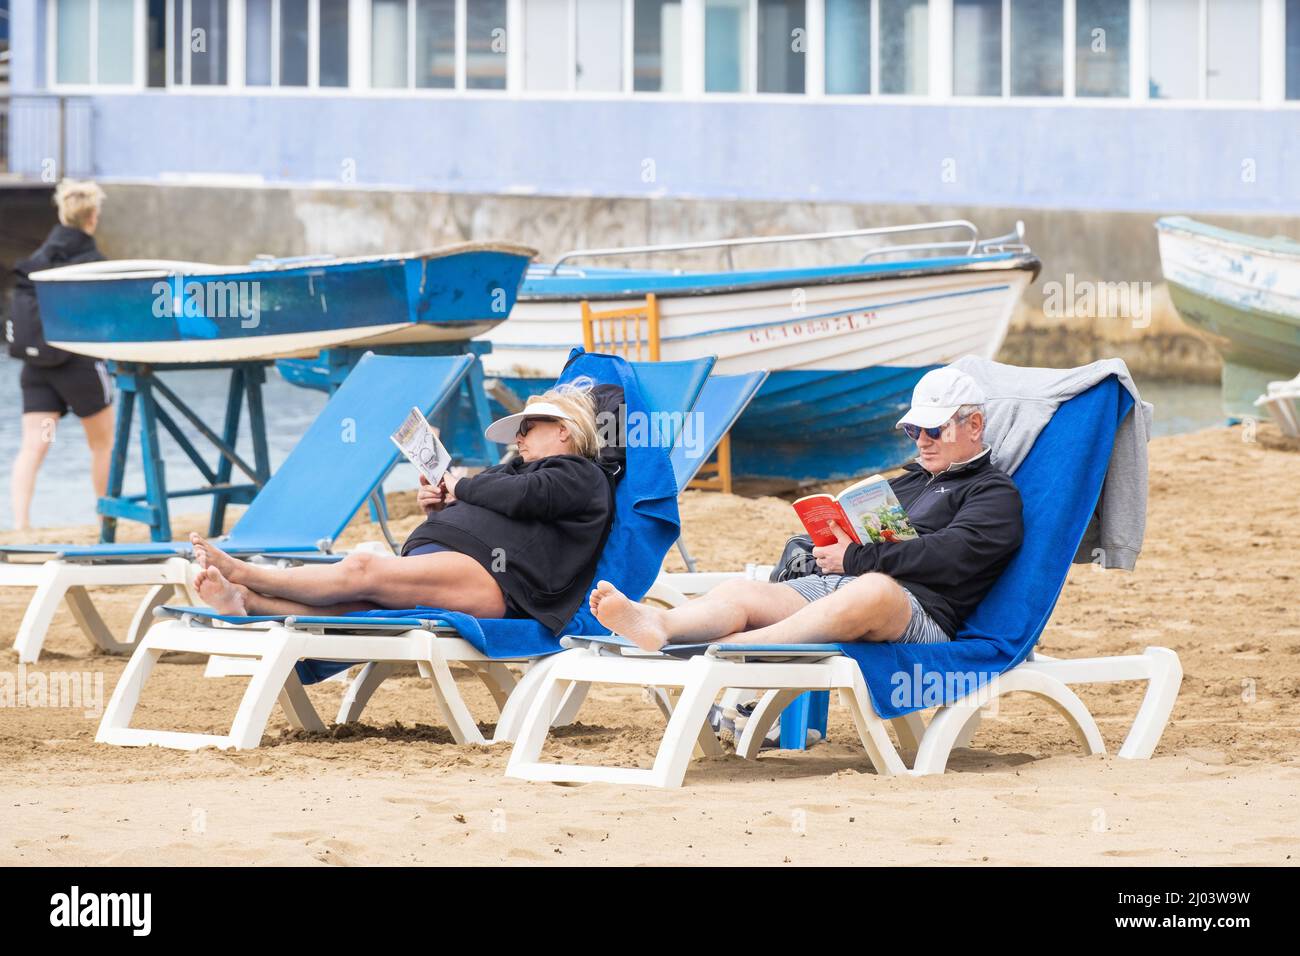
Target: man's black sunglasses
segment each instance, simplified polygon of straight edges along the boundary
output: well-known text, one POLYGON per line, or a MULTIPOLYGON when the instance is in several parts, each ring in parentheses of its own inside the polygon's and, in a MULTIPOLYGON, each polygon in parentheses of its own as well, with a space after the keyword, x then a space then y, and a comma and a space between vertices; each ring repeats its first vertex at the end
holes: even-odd
POLYGON ((922 431, 933 440, 938 440, 949 424, 962 421, 970 416, 957 416, 939 426, 931 428, 922 428, 910 423, 904 423, 901 427, 910 441, 917 441, 922 431))

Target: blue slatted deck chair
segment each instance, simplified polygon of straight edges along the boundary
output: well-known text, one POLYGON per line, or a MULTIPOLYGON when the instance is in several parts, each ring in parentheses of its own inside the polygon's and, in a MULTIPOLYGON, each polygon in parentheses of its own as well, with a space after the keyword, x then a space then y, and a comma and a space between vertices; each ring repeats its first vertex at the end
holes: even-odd
POLYGON ((756 757, 763 738, 783 709, 804 691, 836 691, 849 710, 870 761, 881 775, 943 773, 953 747, 965 745, 978 724, 980 709, 1004 694, 1023 691, 1045 699, 1067 720, 1084 750, 1092 755, 1106 750, 1096 722, 1069 685, 1144 680, 1147 690, 1118 756, 1137 760, 1152 756, 1177 697, 1182 673, 1177 655, 1167 648, 1149 647, 1141 654, 1085 659, 1050 659, 1033 651, 1064 585, 1071 564, 1101 495, 1117 427, 1132 407, 1132 396, 1112 377, 1060 405, 1013 477, 1023 497, 1025 542, 993 588, 949 643, 929 645, 887 643, 669 646, 668 653, 648 654, 617 637, 568 639, 571 650, 555 658, 521 723, 506 775, 529 780, 680 787, 694 750, 706 749, 707 714, 718 694, 726 688, 767 689, 736 746, 740 757, 756 757), (680 689, 652 769, 543 762, 540 754, 550 728, 545 718, 563 700, 581 696, 593 682, 680 689), (888 734, 891 722, 903 750, 916 752, 909 769, 888 734), (926 725, 920 712, 937 708, 926 725))
MULTIPOLYGON (((472 356, 405 357, 368 354, 361 359, 292 451, 219 544, 235 556, 293 555, 305 558, 330 554, 334 540, 398 461, 399 453, 389 436, 413 406, 432 418, 462 388, 474 360, 472 356), (349 466, 339 467, 344 452, 349 466)), ((14 642, 21 661, 32 662, 38 658, 49 624, 61 601, 66 601, 82 631, 105 651, 128 652, 152 621, 152 611, 179 593, 192 601, 192 547, 188 541, 83 545, 0 545, 0 585, 36 588, 14 642), (123 643, 113 636, 92 604, 85 588, 152 585, 150 594, 141 604, 123 643)))
MULTIPOLYGON (((277 700, 294 728, 320 730, 325 728, 302 687, 363 663, 344 697, 337 720, 341 723, 357 720, 373 692, 399 665, 415 663, 427 680, 457 743, 488 743, 462 698, 448 665, 464 666, 486 684, 501 712, 491 742, 512 740, 533 688, 539 684, 551 657, 563 648, 557 638, 535 620, 485 620, 430 608, 368 612, 340 617, 229 617, 202 608, 160 607, 159 620, 141 639, 105 710, 96 740, 119 745, 158 745, 186 749, 208 746, 245 749, 258 746, 277 700), (243 661, 250 679, 229 733, 216 735, 130 727, 147 676, 162 653, 177 650, 243 661), (507 663, 529 668, 518 680, 507 663)), ((626 474, 617 487, 615 519, 596 569, 595 579, 608 579, 639 599, 649 589, 680 530, 676 501, 678 491, 666 444, 635 444, 629 438, 626 474)), ((685 362, 635 363, 575 350, 560 382, 583 376, 624 387, 631 436, 634 417, 660 412, 680 416, 692 408, 712 366, 713 358, 685 362)), ((584 604, 563 632, 575 635, 607 634, 584 604)), ((561 722, 582 702, 575 695, 554 717, 561 722)))

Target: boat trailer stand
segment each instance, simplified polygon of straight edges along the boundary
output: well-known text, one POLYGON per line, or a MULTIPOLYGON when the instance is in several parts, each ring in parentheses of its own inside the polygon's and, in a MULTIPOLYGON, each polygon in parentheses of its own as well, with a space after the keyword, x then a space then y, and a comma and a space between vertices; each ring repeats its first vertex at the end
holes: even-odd
POLYGON ((149 526, 151 541, 172 541, 168 502, 172 498, 212 495, 208 531, 210 537, 222 534, 227 504, 247 504, 271 476, 262 392, 269 360, 231 363, 176 363, 150 364, 123 362, 109 363, 120 393, 107 493, 98 503, 101 542, 114 542, 118 519, 138 521, 149 526), (157 372, 228 368, 231 374, 223 426, 218 434, 156 375, 157 372), (168 490, 159 437, 160 425, 175 441, 208 483, 204 486, 179 490, 168 490), (130 450, 132 427, 137 409, 145 491, 140 494, 123 495, 126 465, 130 450), (193 431, 214 446, 220 456, 215 466, 210 466, 161 399, 189 423, 193 431), (236 450, 243 405, 247 404, 254 459, 250 465, 236 450), (233 469, 241 471, 245 481, 234 482, 233 469))

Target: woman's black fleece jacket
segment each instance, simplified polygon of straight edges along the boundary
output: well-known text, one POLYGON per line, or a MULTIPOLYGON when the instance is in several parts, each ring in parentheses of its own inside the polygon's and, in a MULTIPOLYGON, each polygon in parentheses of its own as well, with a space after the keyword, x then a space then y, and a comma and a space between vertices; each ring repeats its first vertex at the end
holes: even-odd
POLYGON ((403 555, 422 545, 438 544, 471 557, 491 574, 503 592, 510 615, 531 617, 558 635, 588 596, 598 560, 614 517, 614 482, 619 470, 617 463, 598 461, 574 455, 553 455, 528 463, 518 456, 478 474, 460 479, 455 488, 456 501, 434 514, 414 530, 403 545, 403 555))

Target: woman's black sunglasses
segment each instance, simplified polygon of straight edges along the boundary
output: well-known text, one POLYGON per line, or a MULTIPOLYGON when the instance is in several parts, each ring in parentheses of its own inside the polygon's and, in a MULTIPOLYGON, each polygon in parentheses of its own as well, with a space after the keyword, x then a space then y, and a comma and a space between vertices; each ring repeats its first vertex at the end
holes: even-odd
POLYGON ((536 423, 542 422, 553 423, 558 420, 551 417, 536 416, 523 419, 520 423, 517 433, 517 437, 525 437, 536 423))

